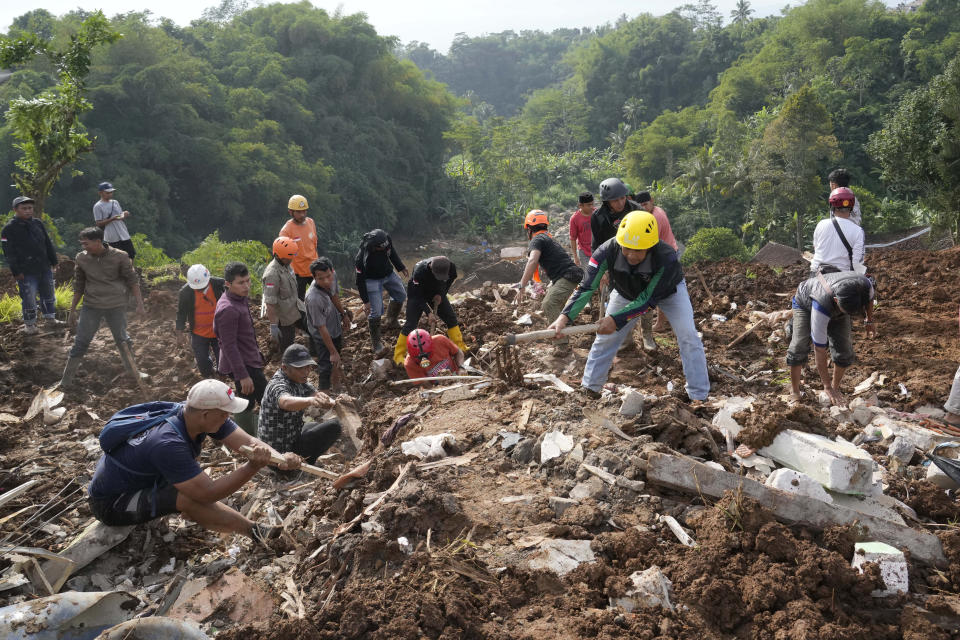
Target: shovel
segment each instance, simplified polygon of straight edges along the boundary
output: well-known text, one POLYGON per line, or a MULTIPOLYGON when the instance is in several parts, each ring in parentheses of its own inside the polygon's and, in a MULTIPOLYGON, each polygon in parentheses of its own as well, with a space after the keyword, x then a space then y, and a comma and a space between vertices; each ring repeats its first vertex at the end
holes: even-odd
MULTIPOLYGON (((339 475, 324 468, 302 463, 299 469, 309 474, 319 477, 329 479, 337 479, 339 475)), ((276 455, 271 455, 270 464, 275 466, 281 464, 284 460, 282 456, 276 455)), ((239 452, 246 455, 250 455, 253 451, 252 447, 246 445, 239 447, 239 452)))
POLYGON ((940 456, 934 455, 940 448, 953 448, 960 447, 960 443, 954 442, 947 442, 936 446, 930 453, 925 454, 928 459, 932 462, 957 484, 960 484, 960 461, 940 456))
MULTIPOLYGON (((501 339, 505 345, 515 345, 520 343, 555 338, 557 333, 551 329, 547 329, 518 334, 506 334, 501 339)), ((599 322, 590 324, 569 326, 560 331, 560 335, 565 336, 595 332, 599 326, 599 322)))

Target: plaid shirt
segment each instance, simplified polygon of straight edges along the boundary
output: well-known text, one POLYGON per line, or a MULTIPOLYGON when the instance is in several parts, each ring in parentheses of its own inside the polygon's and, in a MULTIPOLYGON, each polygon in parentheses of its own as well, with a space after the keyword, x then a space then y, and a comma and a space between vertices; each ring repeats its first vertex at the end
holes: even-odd
POLYGON ((258 438, 283 454, 294 450, 300 438, 303 425, 303 411, 287 411, 280 408, 278 401, 283 394, 295 397, 306 397, 314 395, 316 391, 314 387, 308 383, 296 383, 286 376, 279 368, 269 382, 265 390, 261 401, 258 428, 258 438))

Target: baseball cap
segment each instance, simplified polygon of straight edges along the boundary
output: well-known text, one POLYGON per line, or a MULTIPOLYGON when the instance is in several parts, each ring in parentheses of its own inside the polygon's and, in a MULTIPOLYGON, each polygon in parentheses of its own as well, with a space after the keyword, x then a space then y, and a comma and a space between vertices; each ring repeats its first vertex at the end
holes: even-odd
POLYGON ((207 379, 199 382, 192 386, 187 395, 187 406, 197 409, 219 409, 231 413, 240 413, 248 407, 248 400, 236 397, 234 389, 219 380, 207 379))
POLYGON ((307 348, 299 344, 292 344, 284 351, 281 362, 292 367, 303 367, 317 364, 311 357, 307 348))
POLYGON ((27 196, 17 196, 12 202, 12 208, 16 208, 19 205, 25 203, 35 203, 34 199, 27 196))
POLYGON ((430 265, 431 270, 436 278, 442 281, 448 279, 451 265, 450 260, 444 256, 432 257, 430 265))
POLYGON ((103 182, 98 185, 98 191, 112 192, 116 190, 110 182, 103 182))

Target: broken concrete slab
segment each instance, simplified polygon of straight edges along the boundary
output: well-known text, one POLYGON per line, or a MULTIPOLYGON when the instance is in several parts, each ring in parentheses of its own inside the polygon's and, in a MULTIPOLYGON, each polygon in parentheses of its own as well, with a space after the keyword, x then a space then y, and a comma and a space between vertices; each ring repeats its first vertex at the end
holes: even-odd
POLYGON ((766 486, 790 493, 802 495, 832 504, 833 500, 822 485, 806 474, 787 468, 780 468, 772 472, 765 482, 766 486))
POLYGON ((622 402, 619 411, 620 415, 627 417, 634 417, 642 413, 644 406, 644 395, 633 389, 629 389, 623 396, 622 402))
POLYGON ((912 442, 901 436, 896 436, 888 448, 887 455, 900 460, 904 465, 909 464, 916 452, 916 450, 912 442))
POLYGON ((569 492, 569 498, 576 500, 582 500, 590 498, 599 498, 607 495, 607 488, 605 483, 596 476, 592 476, 586 480, 575 485, 569 492))
POLYGON ((0 638, 7 640, 61 640, 65 638, 91 638, 101 631, 131 618, 141 601, 133 595, 120 591, 106 592, 66 592, 0 608, 0 638))
POLYGON ((844 493, 863 494, 871 494, 879 492, 873 482, 874 462, 870 455, 865 451, 848 442, 830 440, 822 436, 790 429, 780 432, 770 445, 759 450, 760 454, 771 458, 781 464, 805 473, 828 489, 844 493))
POLYGON ((873 419, 864 429, 864 433, 868 435, 878 434, 885 440, 899 436, 912 443, 915 447, 928 452, 935 446, 951 440, 951 436, 937 433, 910 422, 893 419, 885 415, 875 415, 873 419))
POLYGON ((906 522, 901 515, 901 511, 913 512, 908 506, 891 497, 881 494, 871 496, 855 495, 827 491, 834 504, 853 510, 862 514, 866 514, 905 526, 906 522))
POLYGON ((273 600, 258 584, 234 567, 208 585, 206 577, 185 582, 179 596, 167 615, 171 617, 202 622, 218 609, 224 610, 223 603, 229 603, 227 617, 235 623, 250 624, 270 619, 274 608, 273 600))
POLYGON ((635 572, 629 577, 634 586, 621 597, 610 598, 610 607, 619 607, 630 613, 640 608, 652 609, 658 607, 674 611, 670 598, 672 587, 672 583, 660 570, 656 565, 642 572, 635 572))
POLYGON ((851 566, 863 574, 863 565, 870 562, 880 565, 881 576, 886 588, 881 590, 874 590, 871 595, 875 598, 907 593, 909 588, 908 571, 907 563, 903 552, 882 542, 861 542, 855 544, 855 551, 851 566))
POLYGON ((568 508, 581 504, 578 500, 556 496, 550 496, 548 499, 548 504, 557 518, 561 517, 568 508))
POLYGON ((559 431, 552 431, 545 434, 544 435, 540 444, 540 460, 541 464, 560 456, 571 451, 574 446, 574 441, 572 437, 566 435, 559 431))
POLYGON ((445 432, 445 433, 423 436, 401 443, 401 450, 404 455, 410 455, 418 458, 421 460, 436 460, 447 457, 449 455, 445 448, 455 446, 455 439, 453 435, 445 432))
POLYGON ((913 558, 940 567, 948 565, 940 540, 932 533, 912 529, 868 514, 862 514, 842 506, 826 503, 801 495, 791 494, 767 487, 760 483, 731 473, 718 471, 691 459, 654 452, 649 455, 647 466, 647 481, 678 490, 720 498, 725 491, 742 491, 744 495, 755 499, 778 519, 789 524, 800 523, 820 529, 833 525, 845 525, 857 519, 868 530, 871 537, 903 549, 910 549, 913 558))
POLYGON ((941 469, 936 464, 930 464, 927 468, 925 479, 942 489, 947 490, 960 488, 960 485, 950 477, 941 469))
POLYGON ((565 575, 584 562, 591 562, 595 560, 595 556, 590 546, 592 541, 588 540, 547 539, 541 542, 538 549, 527 559, 531 569, 546 569, 560 576, 565 575))

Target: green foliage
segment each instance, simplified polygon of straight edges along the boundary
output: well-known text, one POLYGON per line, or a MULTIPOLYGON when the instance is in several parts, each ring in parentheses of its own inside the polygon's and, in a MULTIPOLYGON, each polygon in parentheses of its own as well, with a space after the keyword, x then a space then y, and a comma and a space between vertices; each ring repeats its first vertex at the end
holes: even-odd
MULTIPOLYGON (((0 299, 0 323, 9 323, 22 318, 22 304, 19 295, 12 295, 6 292, 0 299)), ((55 288, 56 309, 60 311, 64 311, 69 309, 72 302, 73 294, 73 288, 68 284, 62 284, 55 288)), ((78 306, 78 308, 82 306, 82 301, 78 306)))
POLYGON ((264 269, 271 259, 270 251, 265 245, 258 241, 252 240, 225 242, 220 239, 218 231, 214 231, 202 241, 198 247, 184 254, 181 258, 181 262, 186 265, 203 264, 213 274, 221 278, 226 264, 232 261, 239 261, 246 264, 251 274, 252 286, 250 296, 259 295, 262 291, 262 284, 261 277, 264 269))
POLYGON ((135 266, 143 268, 160 267, 167 265, 173 262, 171 258, 165 254, 163 250, 152 245, 143 233, 135 233, 131 237, 136 254, 134 261, 135 266))
POLYGON ((699 261, 715 261, 727 258, 733 258, 739 260, 744 260, 748 258, 746 249, 740 239, 729 228, 721 227, 719 228, 703 228, 696 232, 689 241, 681 258, 682 264, 687 265, 699 261))
POLYGON ((15 169, 11 175, 20 192, 35 198, 37 212, 44 212, 44 202, 59 178, 63 168, 73 163, 83 154, 92 150, 93 142, 78 119, 79 115, 93 107, 84 96, 86 79, 90 70, 92 52, 97 47, 114 42, 121 37, 110 25, 102 13, 97 11, 85 19, 70 39, 69 45, 61 50, 53 49, 48 42, 32 32, 14 38, 0 37, 0 68, 23 64, 38 54, 44 54, 58 71, 59 83, 32 98, 19 97, 11 101, 6 116, 11 135, 17 141, 14 146, 23 154, 15 162, 15 169))

